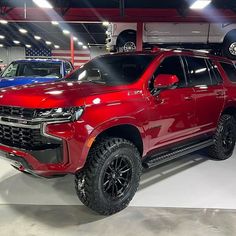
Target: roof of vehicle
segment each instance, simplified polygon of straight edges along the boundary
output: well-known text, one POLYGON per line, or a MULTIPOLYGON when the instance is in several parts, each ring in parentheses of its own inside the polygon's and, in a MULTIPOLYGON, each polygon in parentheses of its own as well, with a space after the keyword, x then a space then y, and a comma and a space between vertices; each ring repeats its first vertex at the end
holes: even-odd
MULTIPOLYGON (((221 61, 231 62, 232 64, 232 60, 222 56, 217 56, 210 53, 205 50, 195 50, 180 48, 169 49, 163 48, 158 48, 151 51, 144 51, 130 52, 126 52, 111 54, 114 55, 152 55, 156 56, 165 54, 172 55, 183 55, 196 56, 214 59, 214 60, 221 61)), ((110 53, 109 55, 111 55, 110 53)))
POLYGON ((58 59, 21 59, 19 60, 15 60, 12 62, 43 62, 54 63, 58 63, 65 62, 68 60, 58 59))

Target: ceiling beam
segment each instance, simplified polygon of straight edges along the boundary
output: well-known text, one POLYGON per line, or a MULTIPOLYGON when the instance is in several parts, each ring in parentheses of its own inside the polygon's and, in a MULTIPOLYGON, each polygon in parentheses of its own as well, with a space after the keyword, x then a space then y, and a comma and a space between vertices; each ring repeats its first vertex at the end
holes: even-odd
MULTIPOLYGON (((140 9, 132 8, 126 8, 125 12, 125 16, 120 16, 120 8, 96 8, 98 9, 90 8, 70 8, 66 13, 61 20, 72 22, 82 23, 91 22, 100 22, 105 20, 112 22, 175 22, 209 22, 209 15, 213 15, 212 22, 236 22, 236 14, 232 10, 228 9, 216 10, 212 9, 208 9, 207 11, 198 12, 189 10, 187 16, 181 16, 177 10, 173 9, 142 9, 142 14, 140 14, 140 9)), ((59 13, 61 9, 49 10, 46 12, 41 9, 37 8, 28 8, 27 13, 27 19, 24 18, 24 8, 15 8, 9 12, 5 18, 10 21, 15 21, 24 22, 35 21, 48 22, 52 20, 60 20, 59 13), (50 15, 55 17, 53 19, 49 17, 50 15), (55 19, 57 15, 58 15, 58 19, 55 19)))

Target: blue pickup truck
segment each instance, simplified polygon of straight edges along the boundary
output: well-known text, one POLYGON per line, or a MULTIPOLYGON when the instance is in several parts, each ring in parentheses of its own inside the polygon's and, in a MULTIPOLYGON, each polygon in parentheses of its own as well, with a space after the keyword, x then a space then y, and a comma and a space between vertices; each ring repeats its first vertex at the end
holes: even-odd
POLYGON ((68 61, 64 60, 52 59, 29 59, 25 60, 20 60, 14 61, 1 73, 0 80, 0 88, 30 84, 38 83, 51 82, 57 81, 59 79, 64 77, 68 74, 74 69, 72 64, 68 61))

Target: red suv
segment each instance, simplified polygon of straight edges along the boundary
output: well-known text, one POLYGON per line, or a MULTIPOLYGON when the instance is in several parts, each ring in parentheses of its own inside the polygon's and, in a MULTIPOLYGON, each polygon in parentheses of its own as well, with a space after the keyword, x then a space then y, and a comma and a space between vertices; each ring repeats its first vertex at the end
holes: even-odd
POLYGON ((133 197, 138 187, 142 168, 149 168, 154 166, 200 149, 208 147, 209 154, 212 158, 223 160, 231 156, 235 145, 236 123, 236 69, 230 60, 201 53, 176 50, 161 50, 154 53, 138 53, 107 55, 94 59, 70 75, 63 81, 48 84, 28 85, 0 90, 0 148, 2 155, 15 167, 22 171, 46 177, 50 177, 67 174, 75 174, 75 185, 78 196, 85 205, 102 214, 112 214, 125 208, 133 197))

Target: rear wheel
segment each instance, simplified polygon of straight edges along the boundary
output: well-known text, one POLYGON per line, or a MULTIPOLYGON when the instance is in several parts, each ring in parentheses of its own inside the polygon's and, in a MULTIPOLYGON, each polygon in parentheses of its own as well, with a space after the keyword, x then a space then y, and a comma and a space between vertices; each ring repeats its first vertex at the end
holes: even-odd
POLYGON ((235 146, 236 136, 236 122, 233 116, 226 114, 225 114, 221 116, 216 132, 214 136, 214 145, 209 148, 209 154, 212 158, 220 160, 224 160, 229 158, 232 154, 235 146))
POLYGON ((140 154, 137 149, 130 141, 119 138, 105 138, 96 144, 89 153, 88 159, 84 169, 76 175, 75 184, 76 191, 79 198, 82 202, 84 204, 93 210, 104 215, 110 215, 122 210, 127 206, 133 197, 138 187, 142 169, 140 154))

